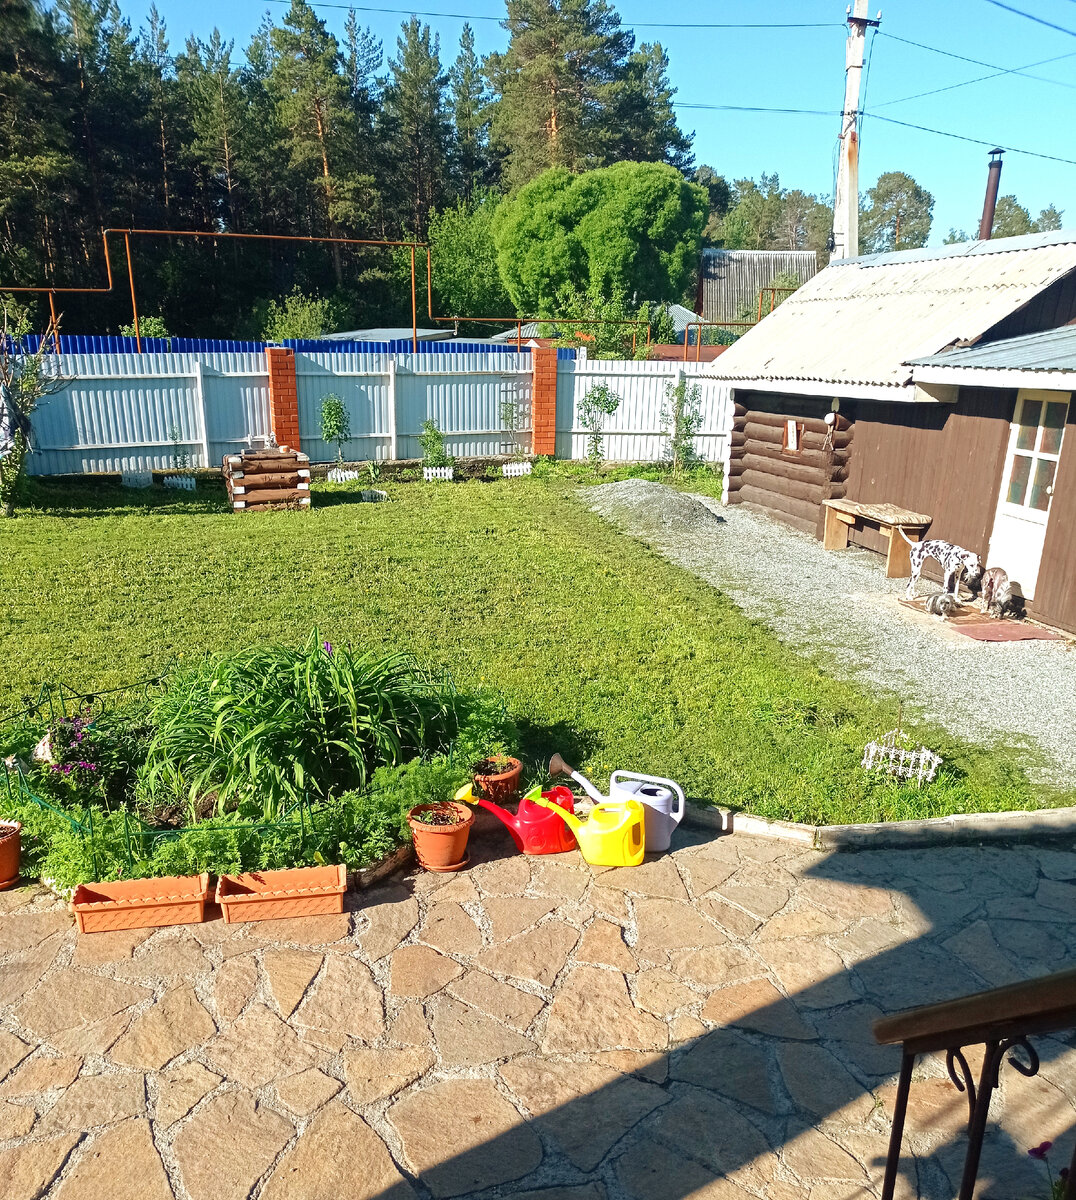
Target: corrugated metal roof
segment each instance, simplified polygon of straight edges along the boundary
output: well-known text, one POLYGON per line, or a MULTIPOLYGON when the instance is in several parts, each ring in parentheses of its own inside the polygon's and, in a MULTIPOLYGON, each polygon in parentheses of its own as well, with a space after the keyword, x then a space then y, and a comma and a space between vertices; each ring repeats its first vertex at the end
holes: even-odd
POLYGON ((760 290, 771 286, 778 274, 792 274, 804 282, 814 277, 818 270, 816 253, 812 251, 781 251, 705 249, 702 254, 700 270, 701 311, 705 321, 733 321, 744 306, 757 306, 760 290))
POLYGON ((913 360, 908 365, 964 368, 1013 369, 1037 371, 1076 371, 1076 326, 1069 326, 966 347, 950 349, 942 353, 913 360))
MULTIPOLYGON (((942 351, 945 347, 976 339, 1076 267, 1076 232, 961 244, 958 254, 915 251, 833 262, 750 330, 716 361, 716 374, 731 380, 818 383, 817 394, 827 395, 840 388, 867 390, 898 389, 910 383, 909 361, 942 351)), ((814 395, 813 386, 798 389, 814 395)))

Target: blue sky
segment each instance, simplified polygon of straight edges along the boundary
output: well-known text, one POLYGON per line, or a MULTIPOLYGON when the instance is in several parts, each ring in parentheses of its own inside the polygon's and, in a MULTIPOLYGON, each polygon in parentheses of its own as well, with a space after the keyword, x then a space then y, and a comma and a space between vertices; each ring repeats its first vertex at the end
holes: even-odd
MULTIPOLYGON (((871 49, 864 107, 895 119, 1076 161, 1076 0, 1004 0, 1008 4, 1073 31, 1072 36, 1019 16, 988 0, 879 0, 883 18, 871 49), (1011 73, 898 104, 889 102, 992 74, 988 68, 906 44, 911 40, 1003 68, 1022 67, 1061 55, 1073 56, 1028 69, 1042 80, 1011 73)), ((669 53, 671 78, 681 103, 839 110, 843 99, 844 10, 843 0, 687 0, 655 6, 650 0, 624 0, 615 7, 640 41, 661 41, 669 53), (833 22, 822 28, 756 29, 642 28, 642 22, 727 23, 833 22)), ((695 131, 695 157, 731 179, 777 171, 784 186, 831 194, 838 117, 681 109, 681 127, 695 131)), ((988 147, 867 119, 862 134, 860 183, 864 192, 886 170, 906 170, 936 197, 931 243, 939 243, 952 225, 974 233, 982 205, 988 147)), ((256 0, 157 0, 176 50, 191 31, 205 38, 215 25, 242 50, 267 10, 278 20, 287 5, 256 0)), ((1006 153, 1001 192, 1014 193, 1033 215, 1051 202, 1064 211, 1064 226, 1076 228, 1076 165, 1006 153)), ((480 54, 503 47, 507 36, 497 23, 505 9, 497 0, 419 0, 422 10, 471 15, 480 54)), ((359 11, 357 17, 385 42, 386 57, 393 51, 402 15, 359 11)), ((441 36, 443 60, 454 58, 463 21, 455 16, 424 17, 441 36)), ((121 0, 121 8, 137 27, 144 19, 150 0, 121 0)), ((333 31, 341 33, 346 13, 342 9, 315 6, 333 31)), ((381 0, 385 7, 406 8, 406 0, 381 0)))

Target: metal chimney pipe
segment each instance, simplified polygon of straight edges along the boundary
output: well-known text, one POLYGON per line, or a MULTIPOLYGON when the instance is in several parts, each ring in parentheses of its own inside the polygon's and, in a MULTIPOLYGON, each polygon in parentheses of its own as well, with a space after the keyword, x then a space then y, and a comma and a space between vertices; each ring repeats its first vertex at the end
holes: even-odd
POLYGON ((996 204, 998 196, 1003 152, 1001 148, 996 148, 990 152, 987 182, 982 215, 978 235, 979 240, 987 240, 991 237, 996 204))

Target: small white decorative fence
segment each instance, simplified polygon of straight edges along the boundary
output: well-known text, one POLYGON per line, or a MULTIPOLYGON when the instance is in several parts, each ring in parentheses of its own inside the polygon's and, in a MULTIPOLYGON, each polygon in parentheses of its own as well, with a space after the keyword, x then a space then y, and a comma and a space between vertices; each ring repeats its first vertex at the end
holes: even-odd
POLYGON ((511 478, 529 476, 532 472, 532 463, 528 461, 524 462, 508 463, 502 464, 502 475, 506 478, 511 478))
POLYGON ((453 481, 454 467, 423 467, 423 477, 425 482, 448 481, 453 481))
POLYGON ((163 483, 166 488, 170 488, 178 490, 187 490, 192 491, 196 489, 196 481, 194 477, 190 475, 166 475, 163 479, 163 483))

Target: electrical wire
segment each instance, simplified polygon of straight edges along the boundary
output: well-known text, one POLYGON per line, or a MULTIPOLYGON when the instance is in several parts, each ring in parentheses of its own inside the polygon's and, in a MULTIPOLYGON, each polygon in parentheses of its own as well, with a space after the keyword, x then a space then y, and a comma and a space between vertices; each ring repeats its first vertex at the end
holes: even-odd
MULTIPOLYGON (((875 109, 946 92, 1010 74, 1022 74, 1026 68, 1011 68, 1007 70, 1000 70, 959 83, 882 102, 874 106, 875 109)), ((1076 57, 1076 51, 1027 64, 1028 68, 1076 57)), ((1057 85, 1076 90, 1076 84, 1058 80, 1053 80, 1057 85)), ((1031 75, 1030 78, 1040 78, 1031 75)))
POLYGON ((1015 73, 1044 82, 1056 84, 1066 87, 1073 86, 1062 81, 1043 76, 1033 75, 1023 68, 1009 68, 990 62, 971 57, 928 44, 895 35, 879 29, 878 36, 960 61, 969 63, 1003 73, 1015 73))
POLYGON ((1051 29, 1076 38, 1076 31, 1067 27, 1059 25, 1048 20, 1006 3, 1001 0, 985 0, 990 4, 1001 9, 1022 17, 1051 29))
POLYGON ((866 112, 862 115, 887 123, 983 146, 1000 149, 1008 152, 1076 166, 1076 160, 1006 145, 995 142, 899 120, 873 112, 866 112))
MULTIPOLYGON (((698 23, 638 22, 632 21, 631 28, 662 29, 684 29, 743 30, 810 29, 844 27, 844 22, 738 23, 698 23)), ((313 8, 326 8, 360 12, 408 16, 414 16, 503 23, 504 17, 452 12, 438 12, 341 3, 335 3, 330 0, 307 0, 313 8)), ((269 3, 290 5, 291 0, 268 0, 269 3)))
POLYGON ((862 110, 866 107, 867 90, 869 82, 870 68, 872 59, 874 42, 877 31, 877 26, 871 26, 871 36, 867 51, 867 60, 863 80, 862 99, 860 103, 860 110, 857 116, 856 126, 857 136, 859 136, 862 114, 862 110))
POLYGON ((682 102, 673 100, 672 107, 687 109, 787 115, 806 115, 831 117, 843 115, 842 110, 828 110, 729 105, 682 102))

